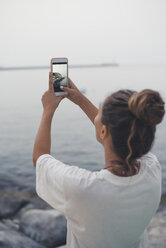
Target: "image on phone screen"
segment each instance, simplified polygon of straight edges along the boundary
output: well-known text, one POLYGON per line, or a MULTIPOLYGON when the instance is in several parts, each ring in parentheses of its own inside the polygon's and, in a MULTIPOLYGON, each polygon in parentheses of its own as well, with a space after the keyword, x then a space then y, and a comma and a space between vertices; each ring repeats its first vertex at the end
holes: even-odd
POLYGON ((60 86, 64 86, 66 87, 68 86, 67 69, 67 62, 53 62, 52 64, 52 68, 53 80, 54 92, 63 92, 60 88, 60 86))

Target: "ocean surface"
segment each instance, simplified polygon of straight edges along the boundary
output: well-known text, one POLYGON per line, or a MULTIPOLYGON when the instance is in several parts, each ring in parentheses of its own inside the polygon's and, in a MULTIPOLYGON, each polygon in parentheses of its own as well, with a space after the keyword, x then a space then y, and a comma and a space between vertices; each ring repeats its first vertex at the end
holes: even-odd
MULTIPOLYGON (((10 185, 11 181, 15 184, 21 185, 22 189, 26 191, 35 191, 35 169, 32 162, 32 154, 34 141, 40 121, 42 110, 41 97, 48 87, 48 79, 49 69, 34 70, 18 70, 0 71, 0 180, 6 180, 6 183, 10 185)), ((72 164, 92 171, 101 169, 105 167, 104 154, 104 149, 96 140, 95 129, 92 123, 80 108, 67 99, 63 99, 55 113, 52 128, 52 155, 58 159, 68 164, 72 164)), ((80 90, 86 89, 85 95, 98 107, 105 97, 116 90, 123 89, 141 90, 147 88, 158 90, 166 102, 166 65, 161 65, 131 66, 127 66, 86 68, 69 68, 69 76, 80 90)), ((166 194, 166 143, 165 139, 166 129, 165 117, 163 122, 157 126, 156 137, 152 151, 158 158, 162 167, 162 191, 166 194)))

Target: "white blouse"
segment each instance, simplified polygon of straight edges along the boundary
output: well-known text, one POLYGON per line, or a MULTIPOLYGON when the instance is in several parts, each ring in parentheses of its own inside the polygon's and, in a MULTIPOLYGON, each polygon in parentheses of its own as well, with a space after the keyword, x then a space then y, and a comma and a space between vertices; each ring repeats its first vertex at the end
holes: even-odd
POLYGON ((41 155, 37 160, 36 169, 36 191, 39 197, 45 201, 51 206, 63 214, 64 214, 67 220, 67 248, 148 248, 148 241, 146 228, 158 208, 161 196, 161 166, 156 156, 150 152, 140 158, 141 166, 138 174, 130 177, 120 177, 113 174, 110 171, 103 169, 99 171, 91 171, 72 165, 65 164, 48 154, 41 155))

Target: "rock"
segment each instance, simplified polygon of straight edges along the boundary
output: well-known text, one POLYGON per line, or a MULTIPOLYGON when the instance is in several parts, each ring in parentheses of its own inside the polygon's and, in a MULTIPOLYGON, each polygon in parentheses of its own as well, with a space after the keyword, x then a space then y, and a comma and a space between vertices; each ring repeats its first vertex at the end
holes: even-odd
POLYGON ((47 248, 37 243, 24 235, 23 234, 13 230, 8 227, 7 228, 4 224, 0 223, 0 247, 3 248, 47 248))
POLYGON ((7 230, 11 228, 7 226, 3 223, 1 222, 0 222, 0 231, 3 230, 7 230))
POLYGON ((34 210, 29 210, 23 214, 23 215, 20 222, 20 231, 21 231, 25 234, 39 243, 50 248, 60 246, 66 244, 67 227, 67 223, 66 218, 62 214, 57 211, 53 209, 49 210, 45 210, 33 209, 34 210))
POLYGON ((68 246, 65 245, 63 246, 59 246, 55 248, 66 248, 68 246))
POLYGON ((6 195, 5 195, 0 198, 0 219, 5 218, 11 217, 16 214, 16 212, 24 206, 29 202, 28 200, 12 197, 10 197, 6 195))
MULTIPOLYGON (((19 221, 17 220, 3 219, 2 222, 2 224, 6 225, 6 228, 7 226, 10 230, 11 228, 17 231, 19 228, 19 221)), ((1 230, 1 226, 0 228, 1 230)))
POLYGON ((16 219, 20 219, 23 215, 23 214, 29 210, 34 209, 52 209, 52 207, 47 203, 41 199, 37 196, 35 197, 31 197, 31 199, 29 199, 30 202, 19 210, 15 216, 16 219))
POLYGON ((14 217, 16 219, 21 219, 24 213, 29 210, 33 209, 37 209, 36 208, 32 203, 30 203, 20 209, 14 217))
POLYGON ((148 227, 148 233, 150 246, 148 247, 153 248, 165 248, 166 246, 166 208, 164 209, 162 209, 162 211, 156 213, 156 214, 151 221, 149 226, 148 227))

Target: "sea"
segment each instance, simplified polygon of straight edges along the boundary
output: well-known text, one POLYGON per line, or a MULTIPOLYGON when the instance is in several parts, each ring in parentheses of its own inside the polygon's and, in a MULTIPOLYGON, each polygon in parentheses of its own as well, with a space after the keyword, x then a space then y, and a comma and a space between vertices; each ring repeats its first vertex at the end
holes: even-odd
MULTIPOLYGON (((19 190, 28 191, 35 191, 35 170, 32 160, 32 155, 34 142, 42 114, 42 108, 41 97, 48 88, 48 83, 49 69, 21 69, 19 70, 1 70, 0 73, 0 175, 1 187, 8 187, 14 190, 17 185, 19 190)), ((105 167, 104 150, 101 144, 97 142, 94 125, 80 108, 68 99, 64 98, 60 103, 54 115, 52 126, 52 142, 51 153, 57 159, 67 164, 76 166, 87 169, 91 171, 100 170, 105 167)), ((76 68, 69 67, 69 76, 74 83, 89 99, 97 107, 110 94, 120 89, 129 89, 139 91, 146 88, 158 90, 166 102, 166 65, 120 65, 118 66, 78 67, 76 68)), ((157 126, 155 141, 151 151, 158 157, 162 167, 162 193, 166 195, 166 141, 165 137, 166 131, 166 117, 163 122, 157 126)))

